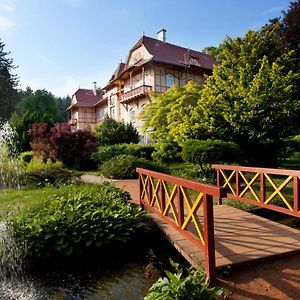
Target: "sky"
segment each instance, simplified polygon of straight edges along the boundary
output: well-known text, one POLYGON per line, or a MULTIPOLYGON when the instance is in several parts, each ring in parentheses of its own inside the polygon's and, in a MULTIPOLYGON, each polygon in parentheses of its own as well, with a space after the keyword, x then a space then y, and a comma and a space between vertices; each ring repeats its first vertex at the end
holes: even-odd
POLYGON ((79 88, 92 88, 92 82, 96 81, 98 87, 103 87, 108 81, 111 75, 121 61, 125 61, 129 50, 143 34, 155 38, 158 31, 164 27, 167 31, 167 42, 200 51, 207 46, 217 46, 228 36, 233 37, 242 36, 250 29, 258 30, 271 19, 280 16, 282 10, 287 10, 291 1, 279 0, 153 0, 5 0, 0 0, 0 39, 6 45, 5 50, 11 52, 10 56, 18 67, 14 72, 19 75, 20 88, 30 87, 34 90, 39 89, 45 89, 57 96, 65 97, 74 93, 79 88))

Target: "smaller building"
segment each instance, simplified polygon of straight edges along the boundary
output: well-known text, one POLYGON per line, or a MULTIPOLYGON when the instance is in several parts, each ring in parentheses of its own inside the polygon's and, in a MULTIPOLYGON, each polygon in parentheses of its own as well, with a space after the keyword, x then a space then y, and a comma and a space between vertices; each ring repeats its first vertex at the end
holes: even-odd
POLYGON ((102 121, 107 113, 107 107, 106 109, 107 102, 103 101, 103 96, 104 92, 100 89, 96 89, 96 81, 93 84, 93 89, 78 89, 72 96, 71 102, 69 107, 67 108, 68 118, 69 119, 68 123, 72 126, 74 130, 85 129, 91 129, 98 123, 102 121), (101 107, 104 106, 104 110, 101 115, 97 114, 97 110, 96 107, 101 107))

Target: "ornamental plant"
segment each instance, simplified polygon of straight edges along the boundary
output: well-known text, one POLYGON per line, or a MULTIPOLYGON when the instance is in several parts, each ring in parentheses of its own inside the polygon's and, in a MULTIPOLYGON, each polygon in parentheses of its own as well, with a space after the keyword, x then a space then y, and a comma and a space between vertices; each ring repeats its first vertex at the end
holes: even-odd
POLYGON ((51 128, 45 123, 34 123, 29 131, 31 139, 30 145, 33 151, 36 155, 41 156, 46 159, 49 158, 55 161, 60 161, 67 166, 79 169, 89 169, 94 165, 90 157, 91 153, 97 148, 97 141, 94 135, 88 130, 82 130, 72 131, 70 126, 65 123, 57 124, 51 128))
POLYGON ((155 163, 151 161, 147 160, 143 158, 137 158, 133 156, 129 155, 119 155, 107 161, 105 161, 101 167, 100 171, 103 176, 107 178, 122 179, 131 179, 139 177, 136 171, 137 167, 148 169, 160 172, 164 172, 164 169, 155 163))
POLYGON ((224 290, 220 288, 215 288, 209 287, 208 282, 202 269, 195 270, 193 269, 188 269, 188 274, 185 276, 183 271, 179 266, 179 264, 174 262, 171 259, 170 262, 176 272, 165 271, 166 277, 161 278, 153 284, 148 293, 144 299, 147 300, 191 300, 199 300, 220 299, 223 294, 224 296, 224 290))
POLYGON ((8 226, 14 238, 18 248, 22 249, 24 256, 30 259, 62 256, 80 255, 94 249, 110 246, 115 243, 127 242, 138 229, 144 225, 144 216, 141 209, 128 203, 130 197, 128 193, 121 190, 109 184, 102 184, 97 190, 93 189, 80 188, 80 186, 70 186, 70 190, 59 196, 54 195, 50 197, 43 207, 33 211, 25 212, 12 216, 8 222, 8 226))
POLYGON ((117 121, 111 118, 106 117, 103 122, 96 126, 93 133, 96 137, 98 141, 99 145, 103 146, 127 143, 127 144, 132 143, 137 144, 140 140, 140 136, 136 128, 130 123, 126 123, 122 121, 117 121))
POLYGON ((119 155, 131 155, 138 158, 144 158, 150 160, 152 159, 152 154, 154 150, 154 146, 148 145, 135 144, 131 143, 132 144, 119 144, 107 146, 102 146, 98 147, 97 151, 92 154, 92 159, 99 165, 112 158, 119 155))

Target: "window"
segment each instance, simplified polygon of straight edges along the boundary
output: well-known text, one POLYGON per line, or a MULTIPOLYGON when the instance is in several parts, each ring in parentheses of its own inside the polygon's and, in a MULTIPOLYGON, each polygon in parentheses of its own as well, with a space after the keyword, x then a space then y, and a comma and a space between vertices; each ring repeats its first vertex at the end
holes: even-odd
POLYGON ((131 122, 135 121, 135 111, 133 110, 132 109, 129 113, 129 117, 131 122))
POLYGON ((111 108, 110 109, 110 118, 115 119, 115 108, 113 107, 111 108))
POLYGON ((114 106, 115 104, 116 95, 112 94, 111 96, 110 94, 109 102, 110 106, 114 106))
POLYGON ((166 86, 169 87, 173 86, 174 84, 174 76, 171 74, 167 74, 166 77, 166 86))

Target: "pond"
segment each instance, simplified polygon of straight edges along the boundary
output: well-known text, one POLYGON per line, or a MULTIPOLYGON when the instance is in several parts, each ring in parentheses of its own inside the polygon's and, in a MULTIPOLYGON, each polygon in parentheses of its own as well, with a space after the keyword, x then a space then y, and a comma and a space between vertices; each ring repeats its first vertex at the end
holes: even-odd
MULTIPOLYGON (((165 269, 170 269, 169 257, 183 265, 188 265, 166 239, 157 231, 152 231, 145 236, 125 245, 120 245, 108 253, 94 253, 85 258, 42 262, 35 265, 29 270, 13 274, 4 270, 1 270, 2 279, 0 281, 0 299, 7 300, 79 300, 83 299, 138 300, 143 299, 152 284, 162 275, 165 269), (2 275, 9 273, 7 277, 2 275)), ((16 266, 11 269, 15 270, 16 266)))
MULTIPOLYGON (((0 299, 38 300, 51 299, 55 300, 62 299, 104 299, 124 299, 141 300, 153 282, 153 278, 147 278, 145 272, 147 265, 141 261, 124 264, 119 270, 105 276, 94 271, 87 272, 83 274, 79 274, 75 272, 51 272, 46 272, 38 275, 36 274, 29 276, 25 279, 11 280, 3 280, 0 284, 0 299)), ((100 270, 102 266, 98 266, 100 270)))

